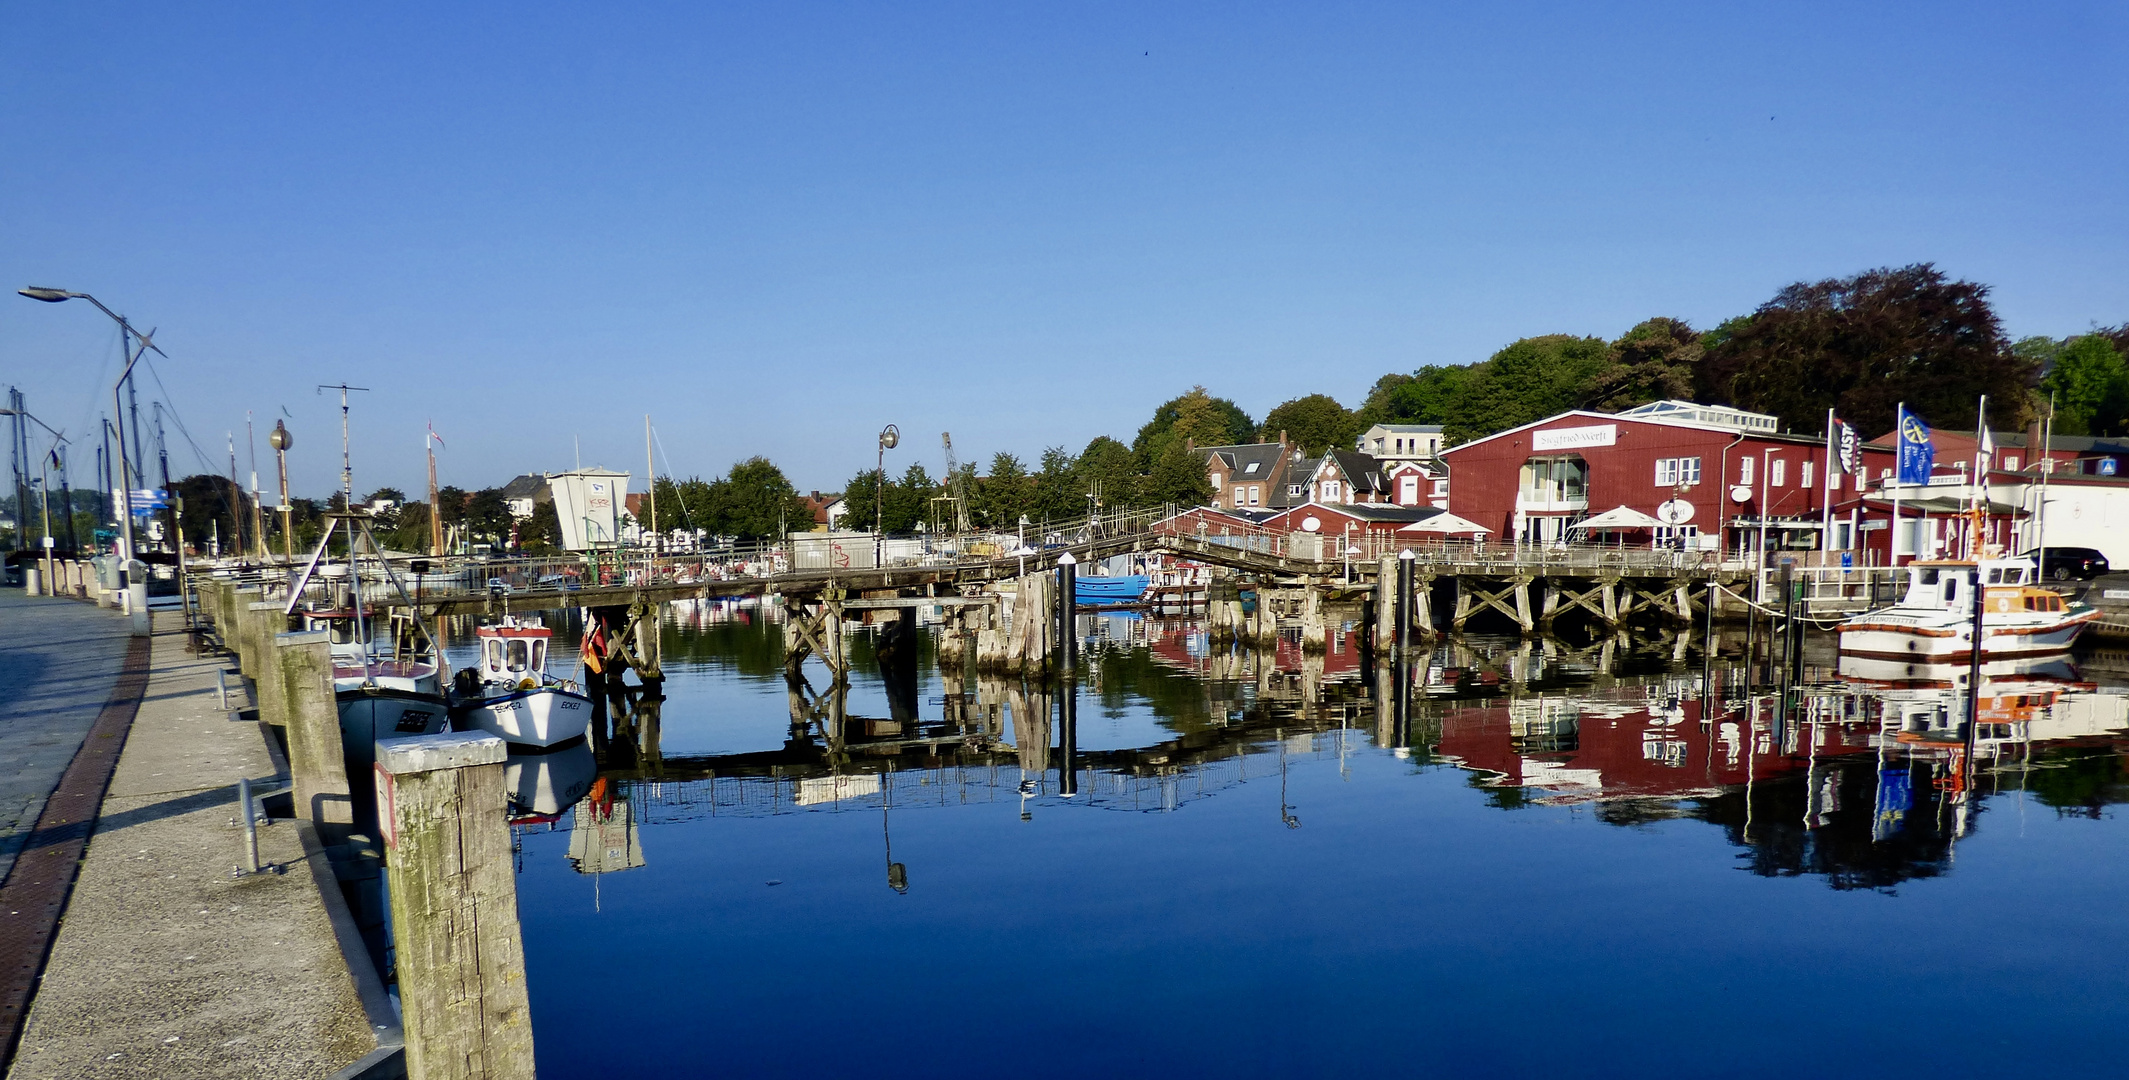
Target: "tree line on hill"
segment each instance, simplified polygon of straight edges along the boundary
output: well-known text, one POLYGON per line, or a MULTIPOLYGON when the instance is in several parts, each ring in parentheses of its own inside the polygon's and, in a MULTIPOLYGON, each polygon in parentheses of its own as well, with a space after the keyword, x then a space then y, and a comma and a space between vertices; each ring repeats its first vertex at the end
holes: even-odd
MULTIPOLYGON (((1309 456, 1348 446, 1375 423, 1439 424, 1450 446, 1575 409, 1611 412, 1662 399, 1686 399, 1776 415, 1791 431, 1818 432, 1829 408, 1871 437, 1889 430, 1901 402, 1939 428, 1963 429, 1986 394, 1993 428, 2016 429, 2053 409, 2060 435, 2129 436, 2129 324, 2058 338, 2007 339, 1983 284, 1951 279, 1928 263, 1789 285, 1752 311, 1702 331, 1675 317, 1647 318, 1615 339, 1559 333, 1523 338, 1470 365, 1431 365, 1380 377, 1356 409, 1318 392, 1280 403, 1258 422, 1235 403, 1198 386, 1159 405, 1129 443, 1099 435, 1078 451, 1049 446, 1032 464, 1009 452, 995 453, 986 471, 964 462, 957 476, 934 478, 922 463, 907 464, 897 476, 862 470, 846 483, 844 529, 871 530, 876 523, 892 534, 953 527, 954 500, 965 494, 971 524, 991 530, 1080 521, 1095 511, 1205 504, 1212 496, 1197 448, 1286 439, 1309 456)), ((657 479, 659 526, 746 541, 811 529, 812 509, 773 461, 752 456, 717 478, 657 479)), ((512 519, 498 489, 445 489, 439 494, 445 522, 477 540, 533 551, 552 549, 561 539, 551 502, 526 522, 512 519)), ((183 480, 188 538, 197 540, 218 527, 224 537, 246 498, 218 476, 183 480)), ((427 550, 428 506, 387 488, 371 496, 398 500, 379 537, 398 550, 427 550)), ((298 545, 314 543, 322 524, 321 503, 297 499, 298 545)))

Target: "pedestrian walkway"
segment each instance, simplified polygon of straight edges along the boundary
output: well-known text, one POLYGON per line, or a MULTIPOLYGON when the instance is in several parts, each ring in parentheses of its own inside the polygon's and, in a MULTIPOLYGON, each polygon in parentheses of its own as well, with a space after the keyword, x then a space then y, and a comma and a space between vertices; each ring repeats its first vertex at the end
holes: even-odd
POLYGON ((0 880, 5 880, 55 786, 111 694, 126 651, 128 623, 124 615, 77 600, 27 596, 19 589, 0 589, 0 880))
POLYGON ((295 824, 281 820, 259 831, 261 860, 282 872, 236 875, 242 856, 241 830, 232 826, 237 778, 269 786, 277 774, 265 734, 255 722, 232 719, 217 700, 216 677, 224 659, 191 654, 178 615, 158 613, 150 680, 113 776, 8 1077, 326 1077, 362 1058, 378 1045, 322 890, 335 888, 322 854, 308 854, 295 824))

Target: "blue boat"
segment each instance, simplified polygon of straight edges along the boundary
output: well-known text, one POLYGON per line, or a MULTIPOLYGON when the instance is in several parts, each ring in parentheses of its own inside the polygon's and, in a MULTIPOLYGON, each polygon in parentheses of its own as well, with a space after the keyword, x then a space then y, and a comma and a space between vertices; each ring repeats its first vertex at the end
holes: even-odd
POLYGON ((1150 582, 1147 575, 1075 577, 1075 603, 1084 606, 1097 606, 1136 603, 1141 600, 1150 582))

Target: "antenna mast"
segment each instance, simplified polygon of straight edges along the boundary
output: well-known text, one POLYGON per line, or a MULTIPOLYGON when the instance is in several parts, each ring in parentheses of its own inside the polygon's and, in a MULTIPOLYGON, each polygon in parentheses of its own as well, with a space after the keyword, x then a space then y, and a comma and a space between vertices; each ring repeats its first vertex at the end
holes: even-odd
POLYGON ((368 392, 369 388, 355 387, 344 384, 336 385, 319 385, 318 390, 321 394, 324 389, 336 389, 340 391, 340 396, 343 427, 343 468, 342 475, 343 503, 342 507, 343 511, 352 510, 352 485, 351 462, 349 447, 349 413, 348 392, 353 391, 368 392))

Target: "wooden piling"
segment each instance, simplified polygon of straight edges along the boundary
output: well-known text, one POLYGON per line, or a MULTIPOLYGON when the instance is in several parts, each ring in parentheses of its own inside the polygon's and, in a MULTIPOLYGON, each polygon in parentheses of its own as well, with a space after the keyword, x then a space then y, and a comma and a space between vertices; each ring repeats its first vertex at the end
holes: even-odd
POLYGON ((1375 580, 1373 645, 1378 656, 1387 655, 1396 645, 1398 602, 1396 587, 1399 560, 1393 555, 1384 555, 1379 561, 1375 580))
POLYGON ((375 775, 384 839, 406 1047, 407 1074, 413 1080, 503 1080, 534 1077, 534 1045, 506 811, 505 744, 495 736, 452 733, 382 742, 375 775))
POLYGON ((334 688, 329 634, 320 630, 278 634, 274 639, 276 673, 260 680, 262 687, 277 674, 281 689, 296 812, 310 818, 327 846, 343 842, 352 828, 353 809, 334 688))
POLYGON ((1327 628, 1323 611, 1321 589, 1313 584, 1307 584, 1302 591, 1300 620, 1301 624, 1301 646, 1304 654, 1324 654, 1327 650, 1327 628))

